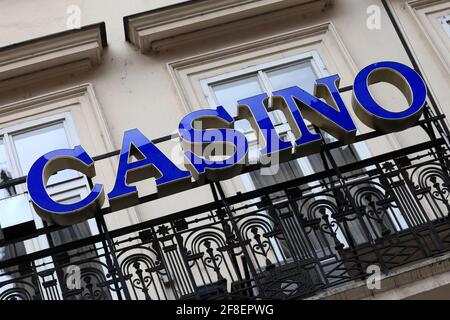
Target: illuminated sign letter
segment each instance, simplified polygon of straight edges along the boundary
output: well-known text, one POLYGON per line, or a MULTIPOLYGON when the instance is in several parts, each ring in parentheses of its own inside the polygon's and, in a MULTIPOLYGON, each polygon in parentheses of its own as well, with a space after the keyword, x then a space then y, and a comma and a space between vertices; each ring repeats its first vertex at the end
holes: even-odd
MULTIPOLYGON (((238 101, 238 115, 234 119, 221 105, 214 109, 202 109, 189 113, 180 121, 178 131, 188 171, 180 169, 137 129, 125 131, 115 184, 108 196, 112 210, 122 209, 139 203, 137 188, 128 184, 155 177, 158 193, 168 194, 189 188, 192 176, 200 183, 225 179, 240 174, 247 163, 249 145, 245 135, 234 129, 235 120, 248 120, 257 135, 260 146, 260 165, 273 165, 273 155, 281 162, 320 151, 322 137, 320 133, 310 132, 306 120, 347 144, 354 141, 357 129, 338 90, 340 78, 336 74, 316 80, 313 95, 295 86, 273 92, 270 98, 264 93, 238 101), (269 116, 275 110, 282 111, 294 136, 295 142, 282 140, 269 116)), ((400 63, 387 61, 372 64, 361 70, 355 78, 353 89, 352 106, 359 119, 369 127, 386 132, 400 131, 415 125, 423 111, 427 96, 426 85, 420 75, 409 67, 400 63), (389 111, 378 104, 369 92, 369 85, 385 81, 397 87, 407 99, 409 107, 402 111, 389 111)), ((64 149, 50 152, 38 159, 31 168, 27 180, 28 190, 35 209, 45 220, 63 225, 74 224, 93 217, 104 202, 103 185, 96 184, 87 197, 74 204, 61 204, 51 199, 46 190, 46 185, 50 176, 59 170, 68 169, 78 170, 89 177, 95 176, 94 162, 80 145, 72 149, 64 149)))
POLYGON ((245 119, 249 121, 253 129, 257 134, 258 138, 258 142, 264 146, 260 150, 260 161, 264 164, 270 164, 270 161, 267 161, 270 157, 276 154, 282 161, 290 156, 292 152, 292 144, 288 141, 284 141, 280 139, 269 116, 267 108, 268 101, 268 97, 266 93, 243 99, 238 101, 238 119, 245 119))
POLYGON ((168 158, 148 139, 137 129, 129 130, 124 133, 123 141, 115 184, 113 189, 108 195, 111 206, 116 209, 127 207, 138 202, 138 195, 137 188, 127 184, 136 182, 153 177, 156 178, 156 184, 158 192, 167 192, 176 191, 171 188, 180 187, 190 181, 191 175, 188 171, 181 170, 168 158), (130 156, 134 156, 136 161, 131 162, 130 156))
POLYGON ((179 133, 184 154, 188 161, 186 165, 196 179, 203 178, 212 181, 231 177, 240 173, 243 167, 246 163, 248 151, 248 142, 245 136, 240 132, 232 129, 234 120, 221 105, 215 109, 198 110, 189 114, 182 119, 179 125, 179 133), (221 159, 211 159, 217 156, 221 159), (201 128, 196 127, 201 124, 201 128))
POLYGON ((277 108, 284 112, 292 130, 296 138, 296 155, 305 155, 313 152, 317 152, 320 147, 321 135, 311 133, 305 123, 304 118, 305 118, 318 127, 326 131, 336 138, 348 143, 353 142, 357 129, 344 103, 338 90, 338 86, 340 79, 338 75, 333 75, 316 80, 315 87, 315 97, 297 86, 273 92, 273 96, 282 98, 276 100, 277 108), (319 99, 323 97, 326 103, 319 99))
POLYGON ((94 217, 96 211, 102 206, 104 199, 103 186, 99 184, 95 185, 88 196, 78 202, 70 204, 62 204, 55 201, 49 196, 46 190, 46 186, 49 179, 52 175, 58 171, 66 169, 76 170, 91 178, 95 176, 95 171, 94 162, 81 146, 77 146, 73 149, 62 149, 50 152, 42 156, 32 165, 27 178, 27 188, 34 207, 36 211, 44 220, 61 225, 69 225, 78 223, 88 219, 94 217))
POLYGON ((356 77, 354 83, 352 104, 355 112, 361 121, 371 128, 385 132, 391 132, 403 130, 415 124, 421 115, 426 99, 427 92, 425 83, 418 73, 409 67, 400 63, 387 61, 372 64, 361 70, 356 77), (406 110, 398 112, 389 111, 379 105, 372 96, 369 90, 369 86, 379 82, 387 82, 397 87, 407 99, 409 106, 406 110))

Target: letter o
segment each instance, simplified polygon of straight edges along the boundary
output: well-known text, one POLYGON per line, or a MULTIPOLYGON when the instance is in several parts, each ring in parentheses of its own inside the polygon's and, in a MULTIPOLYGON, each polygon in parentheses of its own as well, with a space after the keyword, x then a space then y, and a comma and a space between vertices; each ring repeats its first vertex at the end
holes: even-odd
POLYGON ((409 67, 400 63, 387 61, 372 64, 366 67, 359 72, 355 79, 353 89, 352 105, 355 112, 359 119, 365 124, 373 129, 385 132, 393 132, 403 130, 415 124, 422 114, 427 95, 427 91, 425 83, 418 73, 409 67), (378 104, 372 96, 369 90, 369 85, 380 82, 387 82, 397 87, 407 99, 409 106, 406 110, 395 112, 387 110, 378 104))

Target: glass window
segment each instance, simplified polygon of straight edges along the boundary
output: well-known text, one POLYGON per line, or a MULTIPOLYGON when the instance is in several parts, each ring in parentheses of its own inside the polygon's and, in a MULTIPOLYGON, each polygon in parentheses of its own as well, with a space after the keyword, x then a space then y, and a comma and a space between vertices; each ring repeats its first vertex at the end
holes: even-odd
MULTIPOLYGON (((58 149, 73 147, 70 142, 73 133, 68 125, 69 116, 61 115, 42 120, 37 126, 35 121, 27 127, 25 124, 10 128, 2 128, 3 135, 0 135, 0 166, 1 180, 5 180, 4 177, 13 178, 27 174, 34 161, 47 152, 58 149), (10 170, 15 176, 10 175, 10 170)), ((15 230, 12 228, 21 228, 20 224, 34 219, 29 197, 22 184, 9 191, 0 189, 0 232, 7 230, 15 230), (18 196, 10 197, 17 191, 18 196), (24 214, 28 211, 28 215, 24 214)), ((82 174, 73 170, 63 170, 52 176, 49 181, 47 191, 53 200, 66 204, 78 201, 88 192, 87 181, 82 174)), ((59 230, 50 233, 50 237, 41 238, 44 246, 60 245, 91 236, 93 232, 98 233, 94 225, 92 230, 88 220, 78 224, 59 230)), ((28 254, 23 242, 0 247, 0 261, 28 254)), ((77 259, 91 259, 95 248, 92 244, 90 251, 85 247, 69 251, 69 255, 73 256, 77 259)), ((0 276, 4 274, 15 271, 9 268, 0 270, 0 276)), ((103 268, 96 265, 86 264, 86 268, 98 268, 103 273, 103 268)), ((44 268, 51 267, 48 263, 44 268)), ((15 284, 11 286, 21 287, 15 284)))
MULTIPOLYGON (((207 84, 215 94, 215 101, 209 100, 210 104, 222 104, 230 106, 236 106, 236 101, 257 94, 261 90, 271 96, 273 92, 294 86, 298 86, 313 95, 315 80, 324 75, 319 71, 324 69, 319 56, 315 53, 310 53, 297 56, 284 58, 279 61, 275 61, 260 65, 256 65, 242 70, 241 79, 236 76, 239 72, 230 73, 229 79, 224 75, 220 76, 220 84, 215 78, 204 80, 203 85, 207 84)), ((289 181, 302 176, 322 171, 330 167, 329 162, 318 153, 281 163, 262 170, 251 171, 247 176, 252 182, 254 188, 259 189, 271 185, 289 181)), ((359 144, 347 145, 329 151, 338 167, 361 160, 359 155, 365 151, 364 141, 359 144)), ((280 110, 271 111, 271 119, 281 138, 286 135, 293 141, 293 135, 284 115, 280 110)), ((337 141, 334 137, 320 129, 324 142, 328 144, 337 141)), ((255 135, 248 135, 251 150, 258 153, 255 135)), ((284 192, 271 193, 271 198, 283 202, 284 192)), ((311 239, 314 247, 320 252, 322 247, 320 240, 311 239)), ((355 230, 355 234, 360 234, 359 226, 350 222, 348 228, 355 230)), ((283 254, 287 257, 291 256, 290 251, 281 244, 283 254)), ((338 238, 342 238, 343 244, 347 245, 340 228, 337 232, 338 238)), ((312 133, 318 129, 305 120, 312 133)), ((348 174, 358 178, 359 171, 353 171, 348 174)), ((335 219, 330 212, 326 212, 331 221, 335 219)), ((317 186, 317 182, 311 182, 309 186, 317 186)), ((361 237, 356 239, 358 243, 363 241, 361 237)), ((209 98, 209 92, 205 92, 209 98)))
POLYGON ((8 168, 8 164, 6 156, 5 147, 3 141, 3 139, 0 139, 0 170, 7 170, 8 168))
MULTIPOLYGON (((26 175, 34 162, 42 155, 52 150, 68 148, 72 148, 69 138, 67 126, 67 119, 63 116, 58 120, 49 120, 46 124, 45 119, 38 127, 33 122, 33 126, 27 127, 21 126, 17 128, 4 128, 4 135, 0 137, 0 176, 2 180, 9 179, 12 177, 11 170, 19 176, 26 175)), ((66 203, 72 203, 80 199, 86 191, 87 185, 84 176, 78 172, 73 170, 63 170, 50 177, 47 191, 52 199, 66 203)), ((12 188, 8 189, 0 189, 0 199, 9 197, 18 193, 23 193, 25 190, 21 184, 16 189, 12 188)), ((88 236, 90 232, 81 232, 77 237, 65 238, 67 241, 88 236)), ((6 207, 7 200, 10 208, 14 204, 11 199, 4 199, 0 206, 6 207)), ((90 230, 86 222, 83 230, 90 230)), ((9 225, 14 226, 14 221, 8 221, 9 225)), ((22 223, 17 219, 17 224, 22 223)), ((25 204, 29 204, 27 199, 25 204)))
MULTIPOLYGON (((222 105, 232 117, 237 117, 237 101, 242 99, 260 94, 264 92, 264 90, 261 86, 257 76, 249 76, 251 77, 242 78, 217 84, 212 86, 216 101, 218 105, 222 105)), ((251 129, 251 127, 247 120, 236 121, 236 127, 245 132, 251 129)))
MULTIPOLYGON (((250 74, 246 74, 239 78, 230 78, 218 83, 214 83, 210 84, 215 96, 215 103, 224 106, 229 111, 232 116, 236 115, 236 108, 238 100, 265 92, 270 96, 273 91, 293 86, 299 86, 311 92, 313 87, 314 81, 317 77, 311 63, 309 62, 300 62, 300 63, 278 66, 265 69, 256 70, 250 74)), ((293 160, 279 165, 278 169, 276 174, 262 174, 257 171, 250 172, 250 176, 256 189, 298 177, 304 174, 298 160, 293 160)), ((280 110, 268 112, 271 119, 280 135, 281 139, 286 139, 290 133, 286 118, 280 110)), ((245 120, 236 121, 235 128, 249 132, 251 128, 249 122, 245 120)), ((257 153, 257 144, 251 144, 250 154, 257 153)), ((255 135, 248 136, 249 140, 256 139, 255 135)))
MULTIPOLYGON (((310 62, 306 62, 302 63, 298 63, 294 65, 279 67, 266 72, 272 91, 276 91, 294 86, 297 86, 312 94, 314 86, 314 81, 317 77, 317 76, 310 62)), ((272 113, 276 114, 271 119, 274 123, 279 124, 286 123, 287 119, 281 111, 277 110, 272 113)))
MULTIPOLYGON (((41 128, 15 135, 13 137, 14 146, 16 150, 22 173, 22 174, 26 175, 34 162, 41 156, 47 152, 64 148, 70 148, 70 146, 63 123, 59 123, 53 125, 41 128)), ((51 177, 48 184, 51 185, 59 182, 68 180, 77 176, 74 171, 64 170, 51 177)))
MULTIPOLYGON (((2 228, 14 224, 11 220, 10 209, 15 214, 13 218, 15 219, 22 220, 16 215, 23 213, 23 209, 21 206, 25 203, 16 197, 9 198, 17 193, 14 186, 0 189, 0 214, 4 214, 0 218, 0 233, 2 228)), ((6 151, 5 145, 3 139, 0 139, 0 183, 5 182, 12 178, 12 177, 6 151)), ((0 261, 7 260, 26 253, 24 243, 22 242, 17 243, 0 247, 0 261)), ((13 272, 15 268, 6 268, 8 269, 3 269, 1 273, 13 272)), ((26 201, 25 205, 29 205, 26 201)), ((6 278, 1 280, 7 280, 6 278)))
POLYGON ((446 15, 448 16, 443 16, 439 18, 438 19, 447 35, 450 37, 450 15, 446 15))
POLYGON ((294 86, 297 86, 309 92, 309 93, 313 93, 314 81, 317 77, 312 66, 310 62, 302 63, 273 70, 266 73, 268 77, 273 91, 275 91, 294 86))
MULTIPOLYGON (((3 144, 3 139, 0 139, 0 183, 6 182, 7 181, 12 178, 12 177, 8 162, 4 142, 3 144)), ((16 194, 15 188, 13 187, 10 187, 6 188, 0 189, 0 199, 2 199, 16 194)))
POLYGON ((264 92, 264 91, 259 82, 257 76, 251 76, 246 78, 229 81, 221 84, 213 85, 214 93, 219 104, 225 107, 228 112, 234 117, 237 115, 237 101, 244 98, 253 96, 264 92))
MULTIPOLYGON (((278 65, 273 62, 265 68, 263 64, 260 68, 252 67, 251 73, 244 70, 241 77, 236 77, 235 73, 230 78, 208 84, 214 94, 215 101, 211 102, 225 107, 232 116, 236 116, 236 108, 238 100, 265 92, 270 96, 272 92, 293 86, 297 86, 312 94, 315 81, 318 77, 315 66, 316 62, 312 56, 308 60, 294 61, 278 65)), ((250 175, 256 188, 260 188, 269 185, 289 180, 304 175, 324 170, 323 162, 319 154, 314 154, 306 157, 280 164, 277 173, 273 175, 262 175, 257 171, 252 171, 250 175)), ((286 118, 280 110, 269 112, 270 117, 282 139, 293 135, 288 126, 286 118)), ((358 160, 357 151, 351 146, 331 150, 339 165, 353 162, 358 160)), ((235 127, 238 129, 247 131, 251 128, 247 120, 237 121, 235 127)), ((333 137, 321 130, 322 135, 327 143, 335 141, 333 137)), ((256 135, 248 136, 249 140, 256 139, 256 135)), ((258 151, 250 150, 251 154, 258 151)), ((311 125, 310 130, 315 131, 311 125)), ((255 148, 256 144, 250 144, 255 148)))

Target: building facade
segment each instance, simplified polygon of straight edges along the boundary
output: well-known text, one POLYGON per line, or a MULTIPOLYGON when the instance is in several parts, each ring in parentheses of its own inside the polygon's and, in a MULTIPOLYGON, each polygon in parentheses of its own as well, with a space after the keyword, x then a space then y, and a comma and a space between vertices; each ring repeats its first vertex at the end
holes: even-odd
MULTIPOLYGON (((0 0, 0 299, 59 299, 117 299, 450 299, 450 198, 449 131, 446 117, 450 112, 450 0, 156 0, 150 1, 0 0), (412 67, 426 81, 428 92, 425 110, 419 121, 408 130, 387 134, 371 129, 354 117, 358 131, 355 143, 346 145, 322 130, 323 144, 318 153, 263 167, 254 161, 233 178, 208 183, 192 181, 184 191, 171 194, 158 194, 153 178, 138 182, 139 200, 133 207, 117 210, 106 203, 93 219, 68 227, 45 222, 33 210, 25 183, 28 171, 35 160, 48 151, 82 145, 96 161, 96 176, 91 180, 73 170, 60 171, 49 179, 47 191, 56 202, 71 203, 81 200, 98 181, 109 191, 113 189, 123 132, 137 127, 180 167, 183 160, 176 129, 182 117, 193 111, 222 105, 232 117, 238 116, 237 101, 264 93, 272 100, 273 92, 296 85, 313 94, 315 80, 339 73, 339 90, 346 105, 351 106, 354 79, 360 69, 378 61, 396 61, 412 67)), ((371 85, 371 93, 378 103, 400 112, 409 102, 397 88, 385 82, 371 85)), ((269 116, 280 137, 289 142, 293 133, 284 113, 274 109, 269 116)), ((246 135, 250 146, 250 160, 258 158, 258 138, 246 119, 235 122, 235 127, 246 135)), ((311 124, 311 131, 320 130, 311 124)))

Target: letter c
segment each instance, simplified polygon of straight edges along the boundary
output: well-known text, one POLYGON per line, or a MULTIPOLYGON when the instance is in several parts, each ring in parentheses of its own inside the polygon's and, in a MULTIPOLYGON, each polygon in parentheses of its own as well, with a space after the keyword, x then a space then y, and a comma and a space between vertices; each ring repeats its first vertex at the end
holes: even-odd
POLYGON ((77 146, 73 149, 61 149, 50 152, 42 156, 32 165, 27 178, 27 188, 35 210, 44 220, 61 225, 69 225, 79 223, 93 217, 104 201, 104 193, 102 184, 95 184, 89 195, 78 202, 70 204, 62 204, 55 201, 49 196, 46 190, 46 186, 48 181, 51 176, 58 171, 66 169, 76 170, 91 178, 95 176, 95 171, 94 162, 91 158, 81 146, 77 146))

